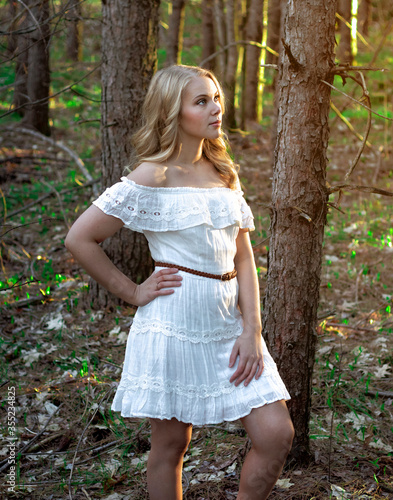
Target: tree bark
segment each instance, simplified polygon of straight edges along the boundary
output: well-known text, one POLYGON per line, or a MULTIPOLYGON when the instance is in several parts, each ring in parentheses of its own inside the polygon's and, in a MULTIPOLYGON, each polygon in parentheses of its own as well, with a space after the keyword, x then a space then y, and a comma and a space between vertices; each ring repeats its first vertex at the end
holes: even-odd
MULTIPOLYGON (((254 122, 258 120, 258 102, 259 84, 260 68, 261 48, 255 46, 247 45, 245 50, 246 84, 244 95, 245 101, 245 122, 254 122)), ((247 20, 245 29, 246 37, 248 41, 262 42, 263 26, 263 0, 251 0, 248 12, 247 20)))
MULTIPOLYGON (((269 0, 268 5, 268 17, 267 40, 267 46, 278 53, 280 48, 280 41, 281 37, 280 33, 281 29, 281 6, 282 0, 269 0)), ((278 64, 278 56, 275 55, 268 50, 267 49, 266 58, 266 64, 278 64)))
POLYGON ((81 19, 82 13, 82 7, 79 1, 73 0, 76 2, 71 8, 68 12, 68 23, 69 23, 67 31, 67 56, 70 60, 75 61, 81 61, 82 57, 82 47, 81 43, 82 37, 82 31, 83 27, 81 19))
POLYGON ((167 66, 181 63, 181 54, 183 42, 184 17, 185 15, 185 0, 172 0, 172 13, 169 20, 168 39, 166 63, 167 66))
MULTIPOLYGON (((215 31, 217 35, 217 39, 218 45, 221 50, 226 44, 226 31, 224 13, 224 7, 223 0, 214 0, 214 5, 213 3, 214 11, 215 31)), ((225 76, 227 60, 227 52, 225 51, 218 55, 216 59, 218 64, 217 72, 220 80, 222 80, 225 76)))
POLYGON ((43 0, 39 2, 30 0, 28 4, 30 9, 28 20, 32 25, 36 25, 36 29, 27 35, 28 43, 27 82, 27 91, 29 104, 27 105, 22 124, 28 128, 32 128, 40 132, 45 135, 50 135, 49 117, 49 93, 50 87, 49 48, 50 27, 48 23, 49 13, 49 0, 43 0))
MULTIPOLYGON (((206 59, 216 51, 215 44, 215 39, 213 19, 213 0, 202 0, 202 60, 206 59)), ((207 70, 215 71, 215 59, 210 59, 204 66, 207 70)))
POLYGON ((268 278, 263 319, 263 332, 292 398, 289 405, 296 432, 292 455, 300 464, 309 460, 309 442, 308 438, 312 376, 316 339, 315 331, 319 293, 324 227, 326 220, 328 195, 326 184, 326 155, 329 133, 328 120, 330 100, 330 88, 320 80, 333 81, 331 70, 334 66, 335 20, 336 2, 320 0, 293 0, 287 4, 284 27, 285 42, 279 64, 279 105, 278 130, 273 177, 271 231, 268 278))
MULTIPOLYGON (((16 59, 14 92, 13 97, 13 108, 17 109, 17 113, 23 117, 26 111, 24 107, 20 108, 20 107, 25 105, 28 101, 27 81, 28 63, 28 53, 29 41, 26 34, 18 34, 15 38, 15 45, 14 49, 17 55, 16 59)), ((26 9, 25 12, 20 23, 19 23, 18 28, 23 31, 29 24, 30 15, 26 9)))
MULTIPOLYGON (((7 23, 8 22, 10 27, 8 31, 13 31, 16 29, 17 23, 18 4, 16 0, 8 0, 8 18, 7 23)), ((7 47, 8 56, 12 56, 17 47, 17 38, 15 34, 12 33, 8 36, 7 47)))
MULTIPOLYGON (((353 61, 352 49, 351 42, 351 30, 343 21, 339 19, 338 21, 338 25, 340 33, 340 41, 338 46, 337 55, 338 60, 342 63, 347 63, 352 65, 353 61)), ((350 25, 352 16, 351 13, 351 0, 339 0, 338 7, 338 12, 350 25)))
MULTIPOLYGON (((233 44, 228 49, 227 62, 224 81, 224 89, 226 105, 226 109, 224 117, 226 128, 236 128, 235 107, 236 74, 238 58, 238 53, 237 46, 233 44)), ((226 39, 227 45, 236 41, 235 26, 235 0, 227 0, 226 11, 226 39)))
POLYGON ((361 0, 358 10, 358 24, 359 28, 358 28, 360 33, 365 36, 368 36, 369 25, 370 21, 371 13, 371 4, 370 0, 361 0))
MULTIPOLYGON (((140 126, 141 107, 150 81, 156 69, 159 14, 159 0, 103 0, 102 5, 102 142, 102 183, 104 188, 118 181, 125 166, 129 164, 132 151, 131 136, 140 126)), ((103 244, 104 249, 115 265, 136 282, 143 281, 152 271, 153 267, 146 240, 142 234, 123 229, 103 244)), ((119 303, 114 296, 110 296, 106 291, 95 283, 91 282, 89 297, 90 303, 94 308, 100 308, 119 303)))

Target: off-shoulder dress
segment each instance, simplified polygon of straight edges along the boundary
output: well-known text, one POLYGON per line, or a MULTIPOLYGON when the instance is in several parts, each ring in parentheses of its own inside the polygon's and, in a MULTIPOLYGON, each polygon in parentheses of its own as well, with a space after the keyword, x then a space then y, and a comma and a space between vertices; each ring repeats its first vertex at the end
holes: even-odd
MULTIPOLYGON (((238 365, 228 368, 230 354, 236 338, 242 333, 243 323, 238 304, 239 289, 237 279, 222 281, 179 271, 183 278, 182 283, 173 294, 158 297, 148 304, 138 308, 129 331, 122 374, 112 405, 112 410, 121 412, 122 417, 150 417, 169 420, 174 417, 180 421, 196 425, 213 424, 225 421, 232 421, 249 414, 252 409, 279 400, 288 400, 290 397, 263 340, 264 370, 259 380, 253 379, 246 388, 243 383, 236 387, 228 381, 238 365)), ((139 185, 124 176, 121 181, 109 188, 93 203, 105 213, 121 219, 128 229, 145 233, 153 259, 158 262, 170 263, 213 274, 222 274, 233 270, 237 236, 240 228, 254 229, 253 216, 244 199, 242 191, 223 187, 207 188, 183 187, 151 187, 139 185)))

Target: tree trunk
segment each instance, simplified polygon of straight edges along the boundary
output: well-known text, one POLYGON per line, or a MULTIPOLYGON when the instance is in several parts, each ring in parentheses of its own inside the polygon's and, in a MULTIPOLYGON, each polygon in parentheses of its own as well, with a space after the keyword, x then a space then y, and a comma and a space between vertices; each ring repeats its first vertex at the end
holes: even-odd
POLYGON ((166 66, 168 66, 181 63, 181 54, 183 42, 183 34, 185 10, 185 0, 172 0, 172 13, 169 20, 168 39, 166 63, 166 66))
POLYGON ((369 25, 370 21, 371 13, 371 4, 370 0, 361 0, 358 10, 358 28, 360 33, 365 36, 368 36, 369 25))
MULTIPOLYGON (((118 182, 124 167, 129 164, 132 151, 130 140, 132 135, 140 125, 141 107, 150 81, 156 69, 159 14, 159 0, 141 0, 137 2, 130 0, 104 0, 102 4, 102 173, 102 183, 104 188, 118 182)), ((141 282, 152 272, 153 267, 146 240, 142 234, 123 229, 104 242, 103 248, 114 263, 118 267, 134 281, 141 282)), ((91 305, 96 308, 102 308, 119 302, 94 282, 91 282, 89 298, 91 305)))
MULTIPOLYGON (((267 40, 267 47, 273 50, 278 53, 280 49, 280 42, 281 34, 280 36, 281 26, 281 6, 282 0, 269 0, 268 5, 268 17, 267 40)), ((278 56, 275 55, 268 50, 267 51, 266 60, 266 64, 278 64, 278 56)))
MULTIPOLYGON (((215 32, 216 30, 218 44, 220 50, 226 46, 226 33, 224 13, 224 7, 223 0, 214 0, 214 10, 215 32)), ((225 77, 227 58, 227 52, 225 51, 217 56, 218 67, 218 71, 217 71, 219 79, 221 80, 225 77)))
MULTIPOLYGON (((347 63, 352 65, 353 61, 352 49, 351 42, 351 29, 343 21, 339 19, 338 21, 338 25, 340 33, 340 39, 337 52, 337 57, 340 63, 347 63)), ((338 13, 344 18, 347 23, 351 24, 351 0, 339 0, 338 7, 338 13)))
POLYGON ((8 11, 8 18, 7 23, 9 23, 9 31, 11 31, 11 34, 8 36, 7 47, 8 56, 12 56, 17 47, 17 36, 12 33, 16 28, 17 22, 18 4, 16 0, 9 0, 8 3, 9 6, 8 11))
MULTIPOLYGON (((224 117, 226 128, 236 128, 235 107, 236 71, 237 70, 238 54, 237 46, 233 44, 228 49, 227 63, 226 68, 224 82, 224 89, 226 105, 226 109, 224 117)), ((236 41, 235 28, 235 0, 227 0, 226 23, 226 40, 227 44, 233 43, 236 41)))
POLYGON ((83 27, 82 22, 82 7, 79 1, 73 0, 77 2, 72 6, 68 12, 68 16, 67 43, 67 56, 70 60, 78 62, 82 60, 82 47, 81 43, 82 37, 82 31, 83 27))
POLYGON ((335 22, 336 2, 321 0, 293 0, 288 3, 284 26, 285 46, 280 58, 279 71, 279 105, 278 130, 273 177, 271 232, 268 277, 263 320, 263 332, 292 398, 289 405, 296 432, 292 455, 300 464, 309 460, 309 442, 308 438, 312 376, 316 339, 315 331, 319 293, 324 226, 326 219, 328 195, 326 184, 326 153, 329 135, 328 120, 330 100, 330 88, 320 81, 325 80, 331 83, 333 79, 331 71, 334 66, 335 22))
MULTIPOLYGON (((202 60, 206 59, 216 51, 213 18, 213 0, 202 0, 202 60)), ((215 58, 206 62, 203 66, 208 70, 215 71, 215 58)))
MULTIPOLYGON (((245 51, 246 81, 246 85, 244 93, 245 103, 245 123, 258 121, 258 101, 260 68, 261 52, 261 48, 255 46, 247 45, 245 51)), ((246 37, 248 41, 262 42, 263 26, 263 0, 251 0, 245 29, 246 37)))
POLYGON ((32 25, 36 25, 36 29, 27 35, 29 46, 28 50, 27 77, 27 91, 29 104, 26 107, 23 122, 24 126, 35 129, 45 135, 50 135, 49 116, 49 99, 50 79, 49 56, 49 47, 50 27, 47 21, 49 17, 49 0, 44 0, 37 2, 34 0, 29 0, 30 14, 27 21, 32 25))
MULTIPOLYGON (((15 72, 15 79, 13 99, 13 108, 17 109, 17 113, 21 116, 24 116, 25 112, 25 107, 19 108, 25 105, 28 101, 27 81, 28 63, 28 55, 29 41, 26 34, 20 33, 15 38, 16 45, 14 49, 17 54, 15 72)), ((29 20, 32 18, 26 9, 24 15, 18 27, 21 31, 29 25, 29 20)))

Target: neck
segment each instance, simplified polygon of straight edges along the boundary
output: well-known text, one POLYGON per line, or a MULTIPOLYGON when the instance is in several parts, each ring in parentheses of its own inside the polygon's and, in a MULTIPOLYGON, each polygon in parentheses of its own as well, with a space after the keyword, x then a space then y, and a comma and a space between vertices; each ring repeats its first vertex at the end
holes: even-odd
POLYGON ((203 156, 202 151, 203 153, 203 141, 197 141, 193 144, 186 143, 187 145, 181 143, 176 153, 172 156, 171 160, 181 165, 196 166, 203 156))

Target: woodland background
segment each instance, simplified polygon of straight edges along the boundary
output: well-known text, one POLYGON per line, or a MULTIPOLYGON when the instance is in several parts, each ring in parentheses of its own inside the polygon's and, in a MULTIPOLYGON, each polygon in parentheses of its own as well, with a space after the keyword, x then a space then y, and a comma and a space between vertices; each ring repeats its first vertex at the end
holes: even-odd
MULTIPOLYGON (((113 392, 120 375, 127 334, 134 310, 99 294, 62 245, 69 226, 111 179, 121 176, 120 163, 108 173, 108 151, 101 139, 116 127, 105 107, 111 101, 102 90, 102 50, 109 38, 102 39, 103 13, 100 1, 0 1, 1 32, 0 99, 0 184, 2 228, 0 261, 2 445, 0 451, 4 498, 145 499, 145 467, 149 446, 148 421, 124 419, 109 410, 113 392), (10 477, 9 387, 15 387, 16 449, 14 492, 6 491, 10 477)), ((331 98, 327 184, 341 186, 363 143, 362 153, 351 175, 351 186, 332 193, 325 228, 312 388, 309 400, 308 460, 290 459, 270 498, 278 499, 393 498, 392 292, 393 288, 392 164, 392 127, 393 4, 386 0, 339 1, 336 18, 336 65, 352 71, 355 79, 335 77, 331 98), (353 98, 372 107, 373 115, 353 98)), ((157 64, 152 57, 151 69, 175 62, 212 65, 227 91, 228 109, 225 125, 246 195, 255 215, 257 228, 252 237, 262 296, 267 284, 273 168, 277 126, 278 55, 283 53, 281 41, 286 5, 285 1, 159 1, 141 1, 151 26, 156 22, 158 34, 157 64)), ((193 440, 184 465, 184 496, 188 499, 235 499, 240 469, 248 444, 241 426, 236 422, 194 429, 193 440)), ((120 65, 138 52, 138 38, 123 47, 112 46, 120 65)), ((136 123, 128 119, 123 139, 127 155, 129 133, 136 123)), ((151 265, 141 250, 147 271, 151 265)))

